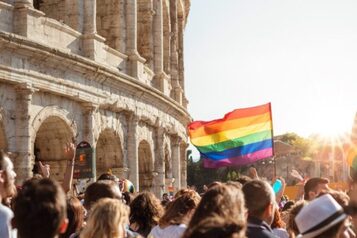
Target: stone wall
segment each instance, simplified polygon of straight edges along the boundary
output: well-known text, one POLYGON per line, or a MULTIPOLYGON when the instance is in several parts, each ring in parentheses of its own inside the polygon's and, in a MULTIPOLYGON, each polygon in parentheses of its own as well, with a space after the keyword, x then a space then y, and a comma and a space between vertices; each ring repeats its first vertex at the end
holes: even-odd
POLYGON ((0 147, 12 152, 18 183, 32 176, 35 158, 42 160, 51 165, 52 177, 62 180, 65 170, 64 146, 73 140, 78 143, 84 140, 90 143, 95 149, 97 174, 110 171, 122 178, 129 178, 139 190, 151 190, 160 196, 175 178, 174 186, 178 189, 186 184, 185 152, 187 145, 186 126, 190 119, 184 102, 183 73, 179 63, 182 56, 178 53, 183 46, 179 39, 183 27, 171 25, 176 24, 171 18, 183 13, 187 16, 189 2, 181 0, 170 1, 164 0, 141 1, 127 0, 114 1, 110 0, 68 0, 64 1, 50 0, 39 1, 25 0, 0 1, 0 147), (146 43, 142 43, 141 32, 145 30, 146 43), (175 29, 175 33, 170 33, 171 29, 175 29), (169 36, 175 34, 175 40, 169 36), (172 9, 176 9, 176 15, 172 9))

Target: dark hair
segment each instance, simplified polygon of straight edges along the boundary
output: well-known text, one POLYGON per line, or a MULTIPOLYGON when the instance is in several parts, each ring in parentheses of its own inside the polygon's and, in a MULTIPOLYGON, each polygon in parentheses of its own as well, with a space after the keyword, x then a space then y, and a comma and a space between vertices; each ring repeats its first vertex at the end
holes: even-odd
POLYGON ((310 191, 314 191, 317 187, 317 186, 321 184, 325 184, 329 183, 329 180, 325 178, 317 177, 315 177, 310 179, 305 183, 304 188, 304 198, 305 200, 309 200, 309 193, 310 191))
POLYGON ((85 192, 84 201, 84 207, 88 210, 90 209, 92 205, 100 199, 103 198, 108 198, 121 199, 122 197, 121 193, 117 184, 114 182, 110 180, 101 180, 96 182, 89 185, 85 192))
POLYGON ((249 215, 255 217, 261 217, 261 216, 264 212, 267 206, 273 202, 274 202, 274 196, 273 191, 271 187, 267 182, 260 180, 253 180, 249 182, 248 182, 244 185, 242 189, 244 194, 246 207, 247 207, 249 215))
POLYGON ((55 181, 46 178, 39 180, 30 180, 25 182, 22 189, 14 200, 14 218, 15 226, 18 230, 19 237, 24 238, 49 238, 54 237, 58 234, 61 223, 66 217, 66 204, 65 195, 60 185, 55 181))
POLYGON ((104 173, 102 174, 101 174, 97 180, 97 181, 104 180, 110 180, 115 182, 116 180, 116 176, 113 175, 109 173, 104 173))
POLYGON ((295 221, 295 218, 297 215, 301 210, 307 203, 307 201, 303 200, 296 202, 287 212, 289 213, 287 225, 287 230, 289 234, 291 237, 295 237, 295 235, 299 234, 299 231, 295 221))
POLYGON ((163 214, 164 211, 159 199, 153 194, 149 192, 143 192, 138 195, 130 204, 130 224, 135 223, 137 224, 139 228, 136 232, 140 234, 145 237, 149 234, 151 230, 154 226, 158 225, 159 220, 163 214))
POLYGON ((123 198, 126 204, 129 206, 132 201, 135 197, 133 193, 129 192, 125 192, 123 193, 122 194, 123 198))
POLYGON ((295 203, 294 201, 290 200, 288 201, 284 204, 284 205, 282 209, 282 212, 289 210, 295 203))
POLYGON ((216 216, 207 217, 201 221, 192 228, 189 233, 184 234, 183 238, 217 238, 221 237, 230 238, 245 238, 245 225, 242 224, 230 218, 224 218, 216 215, 216 216))
POLYGON ((63 238, 67 238, 74 233, 78 233, 82 227, 84 220, 84 208, 80 201, 76 197, 72 196, 67 199, 67 210, 68 226, 66 232, 59 237, 63 238))

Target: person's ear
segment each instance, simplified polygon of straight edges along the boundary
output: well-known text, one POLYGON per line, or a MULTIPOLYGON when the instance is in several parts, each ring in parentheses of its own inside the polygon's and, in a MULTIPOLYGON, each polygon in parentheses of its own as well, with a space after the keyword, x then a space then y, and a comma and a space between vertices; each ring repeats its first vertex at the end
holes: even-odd
POLYGON ((309 196, 309 200, 311 200, 315 198, 316 197, 316 193, 312 191, 310 191, 308 192, 309 196))
POLYGON ((68 222, 68 218, 67 218, 63 219, 63 220, 59 228, 59 234, 64 234, 66 231, 68 226, 69 220, 68 222))

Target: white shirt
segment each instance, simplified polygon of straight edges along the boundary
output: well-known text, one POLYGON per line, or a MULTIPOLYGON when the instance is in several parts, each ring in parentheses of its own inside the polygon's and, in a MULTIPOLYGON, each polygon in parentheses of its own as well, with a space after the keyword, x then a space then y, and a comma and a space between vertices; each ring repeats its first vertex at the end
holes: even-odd
POLYGON ((13 230, 11 227, 11 219, 12 219, 14 215, 11 209, 5 206, 0 203, 0 237, 3 238, 16 238, 17 236, 16 230, 13 230))
POLYGON ((179 224, 181 225, 171 225, 167 227, 163 228, 160 228, 159 225, 158 225, 153 228, 148 236, 148 237, 159 238, 180 238, 186 230, 187 226, 183 224, 179 224))

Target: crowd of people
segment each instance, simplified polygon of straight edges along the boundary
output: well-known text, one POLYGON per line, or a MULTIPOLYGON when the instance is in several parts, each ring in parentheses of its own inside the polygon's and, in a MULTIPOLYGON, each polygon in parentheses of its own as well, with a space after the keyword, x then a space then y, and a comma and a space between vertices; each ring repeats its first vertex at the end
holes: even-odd
MULTIPOLYGON (((221 237, 236 238, 286 238, 290 237, 315 238, 345 238, 356 237, 355 232, 357 225, 357 194, 353 180, 349 191, 336 191, 329 188, 329 180, 322 178, 311 178, 303 184, 304 192, 303 199, 289 199, 284 194, 284 178, 279 178, 283 186, 276 192, 270 183, 258 177, 256 172, 253 177, 243 176, 236 181, 222 182, 214 182, 206 187, 204 193, 199 194, 192 189, 181 189, 172 196, 164 193, 162 201, 150 192, 136 193, 132 190, 126 191, 111 174, 102 174, 97 181, 89 185, 82 196, 69 195, 67 182, 59 183, 49 178, 48 166, 40 164, 42 176, 37 175, 26 181, 19 187, 15 186, 16 175, 11 161, 8 155, 1 150, 0 158, 0 238, 7 238, 107 238, 145 237, 154 238, 217 238, 221 237)), ((73 157, 68 166, 73 165, 73 157)))

